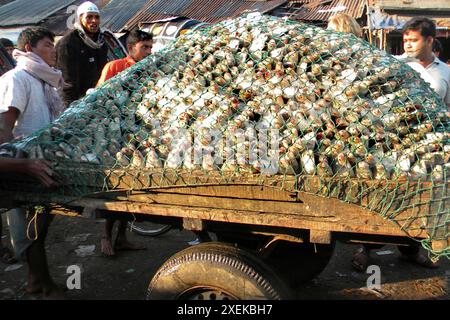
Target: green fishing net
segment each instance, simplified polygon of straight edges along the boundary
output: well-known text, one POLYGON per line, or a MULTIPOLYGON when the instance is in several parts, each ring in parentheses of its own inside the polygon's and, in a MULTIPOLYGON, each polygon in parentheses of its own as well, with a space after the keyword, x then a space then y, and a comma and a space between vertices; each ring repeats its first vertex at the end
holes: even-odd
POLYGON ((421 243, 434 257, 449 256, 449 210, 448 177, 450 170, 449 112, 437 95, 409 65, 349 34, 338 33, 309 25, 268 16, 249 15, 206 27, 182 36, 159 52, 119 74, 74 103, 52 124, 27 138, 1 147, 20 150, 29 158, 42 158, 51 161, 63 182, 60 188, 51 191, 52 199, 62 196, 81 197, 94 193, 120 189, 139 190, 169 186, 248 183, 269 184, 276 178, 279 188, 310 193, 359 205, 395 222, 408 236, 424 230, 429 236, 421 243))

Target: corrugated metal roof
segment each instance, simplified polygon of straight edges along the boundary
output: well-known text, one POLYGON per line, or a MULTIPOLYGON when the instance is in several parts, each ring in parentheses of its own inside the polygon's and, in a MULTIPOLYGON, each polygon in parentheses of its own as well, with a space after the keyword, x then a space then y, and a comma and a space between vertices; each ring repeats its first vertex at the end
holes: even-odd
POLYGON ((119 32, 135 14, 137 14, 142 7, 149 1, 147 0, 136 0, 132 1, 126 0, 111 0, 101 11, 101 21, 102 28, 106 28, 114 32, 119 32))
POLYGON ((0 0, 0 6, 4 5, 13 1, 15 0, 0 0))
POLYGON ((168 14, 178 16, 182 15, 184 11, 185 10, 189 8, 189 6, 193 4, 194 0, 179 0, 175 1, 159 0, 154 0, 156 1, 152 1, 151 7, 152 13, 157 14, 163 14, 167 15, 168 14))
MULTIPOLYGON (((291 17, 293 19, 307 21, 327 21, 329 17, 335 14, 340 13, 344 13, 348 14, 356 19, 360 18, 363 16, 365 8, 365 2, 360 0, 332 0, 329 4, 313 6, 314 0, 310 5, 306 5, 308 8, 291 17)), ((315 2, 320 3, 320 0, 315 2)))
POLYGON ((9 26, 32 25, 37 24, 59 10, 66 7, 76 0, 41 0, 37 1, 21 0, 17 0, 0 7, 0 26, 9 26))
POLYGON ((265 13, 288 2, 285 0, 251 1, 235 0, 215 0, 211 1, 193 0, 170 1, 170 3, 166 0, 152 0, 147 2, 139 13, 128 22, 126 26, 127 29, 133 28, 141 22, 146 22, 168 18, 178 16, 182 16, 201 21, 210 23, 214 23, 234 17, 246 12, 258 12, 265 13))
POLYGON ((278 17, 282 17, 286 18, 291 19, 291 16, 295 16, 299 13, 304 11, 308 9, 304 6, 312 2, 316 2, 318 0, 289 0, 288 3, 277 8, 272 11, 271 14, 278 17))
POLYGON ((325 1, 311 0, 289 0, 289 4, 290 6, 294 5, 298 5, 298 4, 302 5, 310 3, 316 3, 323 2, 325 1))

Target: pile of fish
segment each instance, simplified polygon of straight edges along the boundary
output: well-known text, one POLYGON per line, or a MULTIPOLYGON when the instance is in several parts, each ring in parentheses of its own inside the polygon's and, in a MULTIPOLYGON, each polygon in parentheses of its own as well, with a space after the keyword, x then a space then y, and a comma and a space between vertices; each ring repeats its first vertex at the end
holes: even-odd
POLYGON ((62 162, 86 163, 111 168, 199 170, 243 173, 282 174, 365 179, 393 179, 403 176, 421 179, 444 180, 450 169, 450 148, 449 115, 445 106, 422 79, 407 65, 352 35, 338 33, 312 26, 271 17, 250 15, 217 24, 182 36, 164 51, 148 58, 120 74, 72 105, 54 124, 17 144, 30 157, 62 162))

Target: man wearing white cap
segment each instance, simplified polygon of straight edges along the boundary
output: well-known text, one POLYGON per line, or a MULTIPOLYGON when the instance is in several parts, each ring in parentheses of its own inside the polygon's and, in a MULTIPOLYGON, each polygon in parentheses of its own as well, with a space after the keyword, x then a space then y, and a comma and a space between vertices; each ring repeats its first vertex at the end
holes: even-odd
POLYGON ((98 7, 91 2, 88 1, 81 4, 78 8, 77 12, 78 20, 75 24, 75 29, 70 31, 58 42, 57 47, 58 60, 57 65, 60 70, 62 70, 64 79, 70 86, 64 89, 63 93, 64 101, 67 105, 76 100, 84 96, 88 89, 95 87, 104 66, 107 62, 108 47, 104 40, 103 35, 100 29, 100 13, 98 7))

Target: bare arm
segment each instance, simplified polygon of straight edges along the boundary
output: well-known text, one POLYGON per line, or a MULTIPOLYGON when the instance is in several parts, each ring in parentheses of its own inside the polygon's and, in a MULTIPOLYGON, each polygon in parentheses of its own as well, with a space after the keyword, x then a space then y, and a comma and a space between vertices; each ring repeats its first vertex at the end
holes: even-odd
POLYGON ((48 161, 39 159, 27 159, 5 158, 0 157, 0 172, 11 172, 29 175, 39 180, 44 186, 48 187, 52 187, 57 185, 53 178, 54 174, 53 170, 51 169, 51 165, 48 161))
POLYGON ((13 130, 15 123, 18 117, 20 112, 15 108, 13 107, 9 107, 8 111, 3 113, 0 113, 0 144, 11 141, 13 138, 12 130, 13 130))

